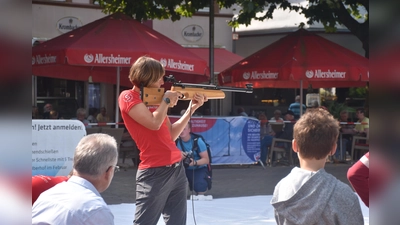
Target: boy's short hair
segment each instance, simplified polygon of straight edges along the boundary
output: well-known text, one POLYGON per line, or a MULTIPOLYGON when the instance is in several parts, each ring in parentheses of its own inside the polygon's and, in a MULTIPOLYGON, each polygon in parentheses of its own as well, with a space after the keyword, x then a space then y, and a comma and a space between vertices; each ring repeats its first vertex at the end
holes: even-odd
POLYGON ((301 116, 294 126, 294 131, 293 136, 297 144, 299 153, 303 158, 310 159, 314 158, 318 160, 326 157, 333 148, 334 145, 336 144, 339 133, 339 127, 338 123, 330 113, 323 109, 317 108, 307 110, 306 113, 301 116))

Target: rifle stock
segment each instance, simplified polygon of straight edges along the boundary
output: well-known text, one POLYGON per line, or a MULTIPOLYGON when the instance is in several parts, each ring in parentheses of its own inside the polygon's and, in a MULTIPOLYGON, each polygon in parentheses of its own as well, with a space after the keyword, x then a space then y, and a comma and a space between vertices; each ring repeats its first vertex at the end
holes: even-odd
MULTIPOLYGON (((201 93, 206 95, 208 99, 224 99, 225 95, 224 91, 252 93, 253 89, 252 84, 246 84, 246 88, 224 87, 214 85, 194 84, 188 83, 174 82, 171 87, 171 91, 176 91, 182 94, 179 100, 191 100, 195 93, 201 93)), ((164 94, 164 88, 151 88, 143 87, 143 91, 142 98, 143 103, 147 105, 158 105, 162 102, 162 98, 164 94)), ((167 81, 174 80, 173 76, 171 75, 167 78, 167 81)))

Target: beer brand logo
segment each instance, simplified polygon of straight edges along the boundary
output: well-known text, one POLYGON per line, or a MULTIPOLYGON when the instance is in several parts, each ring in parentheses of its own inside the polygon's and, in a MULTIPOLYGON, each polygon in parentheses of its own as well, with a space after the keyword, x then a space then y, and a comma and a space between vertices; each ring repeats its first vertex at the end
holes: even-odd
POLYGON ((188 41, 193 42, 199 41, 202 37, 204 33, 204 32, 201 26, 197 25, 190 25, 186 27, 182 30, 182 35, 184 39, 188 41))
POLYGON ((244 74, 243 72, 243 77, 246 81, 247 80, 250 78, 250 72, 246 72, 244 74))
POLYGON ((161 57, 160 62, 163 66, 164 67, 168 66, 167 65, 167 60, 164 58, 162 58, 161 57))
POLYGON ((57 57, 58 56, 54 56, 45 54, 44 56, 38 55, 35 56, 37 57, 32 57, 32 65, 36 64, 40 65, 41 64, 45 64, 56 63, 57 57))
POLYGON ((121 57, 120 55, 114 56, 113 54, 109 55, 98 54, 92 55, 94 54, 85 54, 84 57, 84 61, 87 63, 93 63, 91 62, 98 64, 119 64, 130 65, 131 61, 131 57, 121 57))
POLYGON ((305 73, 305 74, 307 78, 311 78, 315 75, 314 74, 312 70, 307 70, 305 73))
POLYGON ((319 69, 318 69, 314 71, 310 70, 307 70, 305 73, 306 77, 310 79, 310 78, 319 79, 325 79, 323 78, 332 79, 345 79, 346 77, 346 72, 342 72, 338 71, 335 70, 331 71, 328 69, 327 71, 323 71, 319 69))
POLYGON ((93 62, 94 58, 92 54, 85 54, 84 56, 84 60, 86 63, 90 63, 93 62))
POLYGON ((165 63, 165 67, 168 68, 180 70, 189 71, 194 71, 194 64, 190 64, 185 61, 178 60, 177 62, 173 59, 168 59, 168 60, 163 58, 163 59, 160 60, 160 63, 164 65, 165 63))
POLYGON ((271 71, 266 72, 264 71, 260 72, 256 71, 252 71, 250 74, 250 72, 246 72, 243 74, 243 78, 247 80, 248 79, 256 80, 265 79, 278 79, 278 73, 276 72, 269 72, 271 71))
POLYGON ((74 17, 63 17, 65 18, 61 18, 57 23, 57 28, 60 32, 65 33, 73 30, 78 28, 82 26, 83 24, 78 18, 74 17))

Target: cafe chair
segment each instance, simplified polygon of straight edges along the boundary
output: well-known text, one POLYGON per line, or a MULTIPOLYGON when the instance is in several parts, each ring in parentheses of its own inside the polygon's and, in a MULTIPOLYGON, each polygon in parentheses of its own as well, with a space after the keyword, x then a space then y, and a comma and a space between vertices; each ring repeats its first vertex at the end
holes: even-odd
POLYGON ((270 125, 272 130, 276 133, 277 133, 283 130, 284 124, 283 122, 271 122, 270 125))
POLYGON ((122 142, 120 148, 120 154, 122 158, 122 164, 125 164, 125 159, 127 158, 131 158, 133 163, 135 167, 137 167, 139 163, 139 150, 136 144, 132 138, 130 137, 122 141, 133 141, 130 143, 133 143, 133 146, 124 146, 122 142))
POLYGON ((115 128, 103 127, 101 131, 101 132, 109 135, 115 138, 115 139, 117 143, 118 149, 118 153, 119 151, 119 150, 123 134, 124 130, 124 128, 115 128))
POLYGON ((352 162, 359 160, 355 157, 355 151, 362 151, 366 152, 369 151, 369 144, 368 137, 357 136, 353 136, 352 146, 351 153, 351 158, 352 162))
MULTIPOLYGON (((291 149, 292 143, 292 141, 290 140, 277 138, 273 138, 271 146, 269 150, 269 152, 267 162, 271 167, 274 166, 279 163, 281 164, 288 165, 293 165, 292 148, 291 149), (281 158, 274 160, 273 156, 274 156, 274 153, 279 153, 281 154, 281 158), (281 145, 276 146, 279 143, 283 143, 283 146, 281 145)), ((275 154, 276 155, 275 157, 279 154, 275 154)))
POLYGON ((101 128, 103 127, 89 127, 91 128, 86 128, 86 133, 87 135, 95 133, 101 133, 101 128))

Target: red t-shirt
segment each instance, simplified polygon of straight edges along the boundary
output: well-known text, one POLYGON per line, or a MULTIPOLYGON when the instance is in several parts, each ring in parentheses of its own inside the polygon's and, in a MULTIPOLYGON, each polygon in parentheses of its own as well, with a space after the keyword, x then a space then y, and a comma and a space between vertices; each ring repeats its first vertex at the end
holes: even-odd
POLYGON ((129 112, 134 105, 142 103, 142 101, 138 92, 131 90, 124 90, 119 97, 119 105, 122 117, 124 121, 125 125, 131 136, 135 141, 140 152, 140 158, 141 162, 138 169, 143 169, 164 166, 173 164, 181 160, 181 151, 176 147, 175 142, 171 139, 171 135, 167 125, 168 117, 165 118, 159 130, 151 130, 141 125, 129 116, 129 112))
POLYGON ((40 175, 37 175, 32 177, 32 205, 33 205, 35 201, 36 201, 40 194, 49 189, 57 184, 68 180, 68 177, 64 176, 56 176, 56 177, 40 175))

